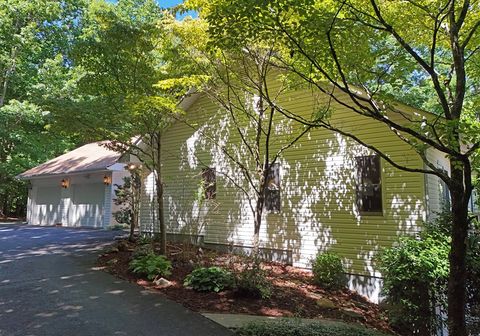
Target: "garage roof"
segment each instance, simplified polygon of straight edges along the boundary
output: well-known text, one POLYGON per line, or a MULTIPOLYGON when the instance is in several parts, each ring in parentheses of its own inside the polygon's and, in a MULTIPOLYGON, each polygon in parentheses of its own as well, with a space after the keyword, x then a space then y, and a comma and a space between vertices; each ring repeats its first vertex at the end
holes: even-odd
POLYGON ((121 153, 108 149, 105 145, 111 142, 107 141, 101 141, 88 144, 66 153, 42 164, 36 167, 32 168, 17 176, 19 179, 27 179, 35 177, 75 173, 80 172, 106 170, 109 167, 116 163, 122 155, 121 153))

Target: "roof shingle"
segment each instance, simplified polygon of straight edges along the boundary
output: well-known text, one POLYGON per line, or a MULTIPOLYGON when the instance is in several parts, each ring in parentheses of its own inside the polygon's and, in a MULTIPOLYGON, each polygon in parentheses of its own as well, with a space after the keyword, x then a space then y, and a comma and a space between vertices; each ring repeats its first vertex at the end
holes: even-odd
POLYGON ((109 149, 105 146, 110 141, 102 141, 98 142, 87 144, 35 167, 28 170, 16 176, 21 179, 28 179, 34 177, 74 173, 88 171, 104 170, 118 161, 122 154, 109 149))

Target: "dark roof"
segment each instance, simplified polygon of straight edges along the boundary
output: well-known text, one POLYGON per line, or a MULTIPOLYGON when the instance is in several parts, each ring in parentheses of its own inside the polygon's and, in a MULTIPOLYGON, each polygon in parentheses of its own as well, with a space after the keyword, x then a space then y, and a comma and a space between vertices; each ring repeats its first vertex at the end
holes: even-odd
POLYGON ((107 148, 105 145, 109 143, 109 141, 102 141, 85 145, 46 162, 36 167, 30 169, 17 176, 19 179, 28 179, 34 177, 74 173, 78 172, 106 170, 110 166, 116 163, 121 158, 122 154, 107 148))

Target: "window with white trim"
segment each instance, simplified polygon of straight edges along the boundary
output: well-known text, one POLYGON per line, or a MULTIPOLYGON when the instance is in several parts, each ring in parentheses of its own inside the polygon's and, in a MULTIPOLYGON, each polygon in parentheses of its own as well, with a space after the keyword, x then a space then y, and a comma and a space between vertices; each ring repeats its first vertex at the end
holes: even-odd
POLYGON ((356 197, 357 206, 360 212, 369 213, 382 213, 383 208, 382 203, 381 170, 380 157, 377 155, 372 155, 368 156, 364 156, 356 157, 357 176, 356 197))

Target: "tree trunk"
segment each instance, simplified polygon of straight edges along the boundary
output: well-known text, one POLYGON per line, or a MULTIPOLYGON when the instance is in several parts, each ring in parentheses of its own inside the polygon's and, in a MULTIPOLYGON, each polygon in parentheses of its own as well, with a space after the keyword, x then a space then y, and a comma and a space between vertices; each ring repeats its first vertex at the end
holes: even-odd
POLYGON ((465 319, 466 297, 466 257, 467 247, 466 242, 468 231, 468 200, 469 196, 465 189, 462 169, 456 168, 452 165, 452 180, 456 183, 455 186, 450 188, 452 207, 452 236, 451 249, 449 257, 450 269, 448 288, 448 317, 449 335, 456 336, 467 336, 465 319))
POLYGON ((166 227, 164 217, 164 207, 163 192, 164 194, 163 186, 161 166, 161 136, 159 133, 156 137, 156 166, 155 164, 156 176, 155 174, 157 200, 158 212, 158 217, 160 232, 160 252, 162 255, 166 255, 166 227))
POLYGON ((262 167, 261 166, 262 171, 261 178, 259 182, 259 193, 257 196, 257 200, 254 217, 254 226, 253 249, 253 257, 257 259, 259 252, 259 236, 261 225, 263 212, 265 204, 265 190, 267 186, 267 180, 270 170, 270 166, 268 163, 264 163, 262 167))
POLYGON ((157 183, 157 200, 158 212, 158 216, 160 231, 160 254, 165 255, 166 255, 166 228, 164 218, 164 214, 163 189, 163 185, 161 180, 160 179, 157 183))
POLYGON ((131 172, 131 182, 132 204, 132 220, 130 228, 130 234, 129 238, 132 242, 134 239, 134 234, 135 228, 139 227, 139 210, 141 199, 141 178, 139 173, 136 169, 131 172))
POLYGON ((130 241, 134 241, 134 237, 135 223, 133 217, 134 216, 132 213, 132 221, 130 225, 130 229, 129 236, 128 240, 130 241))
POLYGON ((253 248, 253 257, 257 259, 259 252, 259 236, 262 218, 264 203, 264 194, 261 192, 257 199, 257 202, 255 210, 254 219, 254 227, 253 248))

